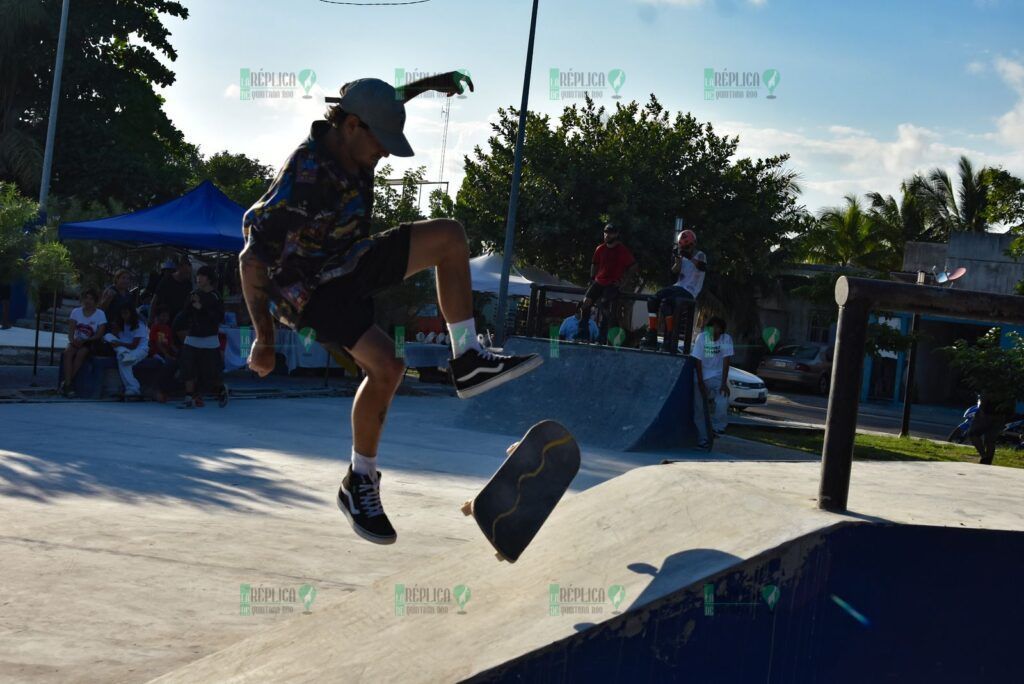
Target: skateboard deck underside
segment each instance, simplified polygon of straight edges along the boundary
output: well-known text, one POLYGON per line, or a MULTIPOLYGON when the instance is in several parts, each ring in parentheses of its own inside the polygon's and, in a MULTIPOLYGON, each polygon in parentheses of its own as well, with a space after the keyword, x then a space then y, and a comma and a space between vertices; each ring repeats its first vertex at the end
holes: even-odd
POLYGON ((553 421, 542 421, 531 428, 511 452, 506 460, 473 502, 472 513, 482 531, 501 556, 510 561, 515 561, 532 540, 565 492, 578 471, 580 463, 579 447, 567 429, 553 421))

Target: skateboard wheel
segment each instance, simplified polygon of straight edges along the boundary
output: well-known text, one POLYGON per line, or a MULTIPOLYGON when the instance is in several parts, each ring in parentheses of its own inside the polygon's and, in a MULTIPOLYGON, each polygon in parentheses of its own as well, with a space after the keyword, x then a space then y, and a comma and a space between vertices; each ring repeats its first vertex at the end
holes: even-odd
POLYGON ((466 501, 461 505, 461 510, 464 515, 468 516, 472 514, 472 501, 466 501))
POLYGON ((519 444, 519 440, 509 445, 506 449, 506 455, 510 455, 519 444))
POLYGON ((498 561, 503 562, 507 562, 507 560, 501 553, 497 552, 494 554, 498 561))

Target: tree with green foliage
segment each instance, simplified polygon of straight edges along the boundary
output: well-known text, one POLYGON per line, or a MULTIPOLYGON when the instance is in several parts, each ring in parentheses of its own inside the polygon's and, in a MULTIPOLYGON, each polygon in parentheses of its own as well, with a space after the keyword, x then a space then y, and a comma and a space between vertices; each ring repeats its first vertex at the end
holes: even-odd
POLYGON ((796 238, 794 247, 797 255, 809 263, 834 265, 846 268, 860 268, 884 271, 901 266, 897 263, 897 253, 886 230, 879 227, 874 214, 864 209, 856 195, 846 195, 846 205, 839 207, 827 207, 821 211, 817 220, 808 226, 806 230, 796 238))
POLYGON ((935 213, 933 209, 926 179, 919 175, 915 175, 901 182, 899 202, 892 196, 883 196, 877 192, 868 193, 867 198, 870 204, 868 213, 873 225, 884 237, 884 241, 891 252, 891 263, 896 268, 901 268, 905 243, 909 241, 942 242, 948 240, 948 236, 934 219, 935 213))
MULTIPOLYGON (((618 104, 611 112, 587 99, 584 104, 566 107, 554 126, 549 117, 528 111, 515 241, 517 262, 532 264, 567 280, 583 283, 588 279, 592 255, 606 220, 620 227, 639 264, 639 286, 661 287, 673 280, 670 271, 675 217, 682 217, 698 235, 699 248, 707 253, 710 262, 700 306, 729 318, 738 331, 758 328, 756 294, 770 287, 777 268, 789 259, 789 235, 802 231, 809 218, 797 201, 799 189, 783 155, 760 160, 734 159, 739 138, 718 136, 710 123, 701 123, 689 114, 670 115, 653 95, 647 104, 618 104)), ((465 160, 466 176, 456 196, 455 217, 465 225, 473 254, 503 246, 519 112, 501 107, 485 150, 478 146, 465 160)))
POLYGON ((265 192, 274 178, 273 168, 241 153, 231 153, 225 150, 208 157, 201 157, 195 175, 191 181, 191 185, 197 185, 206 180, 210 180, 231 199, 245 208, 252 206, 265 192))
POLYGON ((1008 415, 1014 413, 1016 403, 1024 399, 1024 337, 1015 332, 1008 333, 1008 345, 1001 345, 1001 329, 996 327, 991 329, 973 344, 961 339, 956 341, 952 346, 941 348, 949 356, 951 366, 961 373, 962 382, 971 390, 991 401, 998 412, 1008 415))
MULTIPOLYGON (((162 109, 163 99, 154 89, 171 85, 176 77, 163 60, 177 59, 161 16, 187 18, 188 12, 182 3, 169 0, 120 0, 116 2, 71 3, 57 125, 52 184, 53 193, 91 200, 113 198, 134 209, 172 198, 185 191, 198 158, 198 150, 187 142, 162 109)), ((15 182, 25 195, 38 192, 61 12, 61 0, 1 0, 0 5, 0 179, 15 182)))
POLYGON ((936 168, 928 176, 927 193, 935 214, 936 227, 946 236, 955 231, 963 231, 983 233, 988 230, 988 206, 991 187, 989 169, 985 168, 975 171, 973 165, 966 156, 961 156, 958 163, 958 183, 956 187, 948 174, 944 169, 936 168))
POLYGON ((32 243, 31 236, 26 230, 27 226, 36 218, 38 209, 37 203, 21 195, 14 184, 0 181, 0 284, 13 282, 20 274, 23 260, 32 243))

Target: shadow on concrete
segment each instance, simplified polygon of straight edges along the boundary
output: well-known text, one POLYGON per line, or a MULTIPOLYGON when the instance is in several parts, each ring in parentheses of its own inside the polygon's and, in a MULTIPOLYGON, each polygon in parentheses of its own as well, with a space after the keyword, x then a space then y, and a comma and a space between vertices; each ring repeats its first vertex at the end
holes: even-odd
MULTIPOLYGON (((649 575, 653 578, 639 595, 632 600, 628 606, 620 605, 614 614, 625 613, 663 597, 702 578, 726 569, 743 561, 740 557, 720 550, 699 548, 682 551, 668 556, 659 568, 647 563, 633 563, 626 566, 633 573, 649 575)), ((596 625, 594 622, 575 623, 574 628, 579 633, 596 625)))

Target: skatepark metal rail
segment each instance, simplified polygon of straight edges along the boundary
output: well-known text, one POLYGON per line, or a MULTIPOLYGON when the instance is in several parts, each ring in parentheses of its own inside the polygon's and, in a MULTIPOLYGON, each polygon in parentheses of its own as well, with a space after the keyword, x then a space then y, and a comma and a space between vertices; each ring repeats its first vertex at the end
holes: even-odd
POLYGON ((869 313, 873 309, 936 315, 954 315, 959 318, 998 323, 1024 324, 1024 297, 843 276, 836 281, 835 298, 839 308, 835 349, 822 455, 822 470, 818 503, 819 508, 836 512, 846 512, 847 505, 869 313))
MULTIPOLYGON (((527 318, 526 334, 530 337, 545 337, 545 331, 541 330, 542 319, 549 292, 567 294, 584 295, 587 291, 583 288, 568 286, 531 283, 531 292, 527 318)), ((650 294, 631 293, 619 291, 618 299, 648 302, 655 297, 650 294)), ((690 354, 693 334, 679 336, 683 339, 684 348, 683 353, 690 354)), ((688 302, 691 331, 694 316, 695 302, 688 302)))

